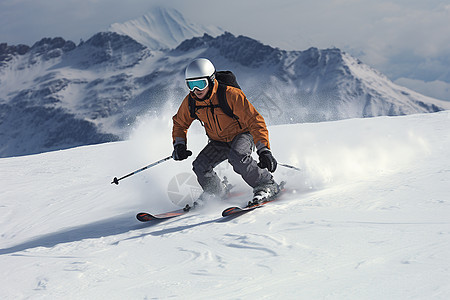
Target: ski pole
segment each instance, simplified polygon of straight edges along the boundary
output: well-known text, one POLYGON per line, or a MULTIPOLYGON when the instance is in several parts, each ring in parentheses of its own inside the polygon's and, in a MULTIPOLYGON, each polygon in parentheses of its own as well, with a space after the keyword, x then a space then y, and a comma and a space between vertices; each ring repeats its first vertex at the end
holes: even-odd
POLYGON ((162 159, 149 165, 142 168, 124 176, 120 178, 114 177, 113 182, 112 180, 111 184, 115 183, 114 184, 118 185, 120 180, 124 179, 128 177, 138 173, 152 167, 157 165, 168 160, 172 158, 172 156, 168 156, 168 157, 162 159))
POLYGON ((278 163, 278 165, 288 168, 293 169, 297 171, 302 171, 301 169, 291 165, 286 164, 278 163))

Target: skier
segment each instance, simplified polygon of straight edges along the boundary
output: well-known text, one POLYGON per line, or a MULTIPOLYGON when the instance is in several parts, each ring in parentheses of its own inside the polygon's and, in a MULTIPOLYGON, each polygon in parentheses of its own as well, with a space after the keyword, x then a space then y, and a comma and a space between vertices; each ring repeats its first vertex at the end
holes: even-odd
POLYGON ((220 106, 217 92, 219 84, 215 77, 216 73, 215 67, 208 59, 198 58, 189 63, 185 71, 185 79, 190 92, 184 99, 173 119, 173 128, 172 132, 174 149, 172 155, 173 159, 180 161, 185 159, 193 153, 187 149, 187 131, 193 121, 198 118, 204 127, 209 139, 208 143, 193 162, 193 170, 203 191, 199 198, 195 201, 194 205, 202 205, 210 196, 222 198, 226 192, 225 186, 214 170, 217 165, 227 159, 232 166, 234 171, 241 175, 245 182, 253 188, 254 195, 253 202, 262 202, 275 195, 279 192, 279 186, 274 180, 272 174, 277 168, 277 162, 270 150, 268 131, 264 119, 247 99, 242 90, 226 85, 226 100, 235 117, 233 118, 227 115, 220 106), (192 114, 189 104, 189 97, 194 98, 195 108, 195 118, 192 114), (250 156, 255 146, 259 157, 259 164, 250 156))

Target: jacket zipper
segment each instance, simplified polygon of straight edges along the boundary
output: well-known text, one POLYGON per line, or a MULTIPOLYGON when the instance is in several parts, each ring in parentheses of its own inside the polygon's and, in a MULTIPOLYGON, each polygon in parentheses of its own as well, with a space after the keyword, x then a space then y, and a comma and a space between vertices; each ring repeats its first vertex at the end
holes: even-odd
MULTIPOLYGON (((213 109, 210 112, 208 109, 206 115, 208 119, 208 122, 211 126, 211 130, 216 130, 215 131, 217 136, 220 136, 220 132, 222 131, 219 121, 218 117, 215 113, 214 115, 213 109), (213 122, 212 122, 211 121, 209 114, 211 114, 211 115, 213 122), (215 128, 213 129, 212 123, 213 123, 214 123, 215 127, 214 125, 215 128)), ((213 105, 211 100, 209 104, 209 105, 213 105)))
MULTIPOLYGON (((209 125, 210 123, 211 130, 215 130, 216 131, 216 135, 219 136, 219 133, 217 129, 217 122, 215 118, 215 116, 211 111, 210 113, 208 108, 206 114, 208 121, 209 125), (211 112, 212 121, 213 121, 212 123, 209 115, 211 112), (213 122, 215 125, 215 129, 213 129, 213 122)), ((212 102, 210 101, 209 105, 212 105, 212 102)))
POLYGON ((218 117, 219 116, 215 115, 216 121, 220 131, 222 131, 219 121, 218 117))
MULTIPOLYGON (((214 125, 217 137, 218 136, 220 136, 219 133, 219 131, 217 129, 217 123, 214 112, 214 107, 212 106, 213 104, 211 100, 209 100, 209 104, 211 107, 211 116, 214 123, 214 125)), ((207 113, 205 114, 208 116, 208 120, 210 124, 212 125, 210 118, 209 119, 209 114, 207 113)), ((212 129, 212 127, 211 125, 211 129, 212 129)))

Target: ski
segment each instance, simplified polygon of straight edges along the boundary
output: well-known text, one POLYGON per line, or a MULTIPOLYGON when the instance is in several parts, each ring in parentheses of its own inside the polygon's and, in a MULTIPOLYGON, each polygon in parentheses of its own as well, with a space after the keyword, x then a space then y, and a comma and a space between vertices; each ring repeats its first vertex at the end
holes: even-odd
MULTIPOLYGON (((141 221, 142 222, 146 222, 156 220, 164 220, 183 215, 196 208, 196 205, 190 206, 188 203, 184 208, 164 213, 154 215, 146 212, 141 212, 136 215, 137 220, 141 221)), ((233 187, 233 185, 229 184, 227 179, 225 176, 222 182, 225 186, 225 190, 226 194, 225 198, 229 198, 240 194, 238 193, 232 193, 231 190, 233 187)))
POLYGON ((278 200, 285 190, 284 186, 287 182, 282 181, 279 186, 280 188, 280 192, 274 196, 263 202, 257 203, 254 204, 250 203, 246 206, 242 207, 236 206, 227 208, 222 212, 222 216, 225 217, 232 216, 232 215, 236 216, 243 213, 251 211, 257 208, 259 208, 267 204, 268 203, 278 200))
MULTIPOLYGON (((189 212, 195 208, 195 206, 192 207, 186 204, 185 208, 175 210, 168 212, 157 214, 152 214, 145 212, 141 212, 136 215, 137 220, 141 222, 147 222, 152 221, 163 220, 181 216, 189 212)), ((253 210, 273 201, 278 200, 281 195, 284 191, 285 182, 284 181, 279 184, 280 192, 266 201, 260 203, 254 204, 250 204, 244 207, 240 207, 236 206, 225 209, 222 213, 223 217, 235 215, 253 210)), ((227 198, 242 194, 243 193, 228 193, 227 198)))
POLYGON ((171 218, 183 215, 187 213, 192 209, 187 205, 185 208, 172 211, 164 213, 152 215, 152 214, 145 212, 141 212, 136 215, 137 220, 138 220, 142 222, 146 222, 154 220, 162 220, 171 218))

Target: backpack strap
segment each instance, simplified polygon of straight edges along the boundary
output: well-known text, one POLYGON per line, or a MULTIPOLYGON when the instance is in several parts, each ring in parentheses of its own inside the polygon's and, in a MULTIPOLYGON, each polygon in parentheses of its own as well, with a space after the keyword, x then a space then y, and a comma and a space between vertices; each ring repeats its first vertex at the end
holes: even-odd
POLYGON ((217 91, 218 101, 219 99, 219 105, 223 112, 230 117, 234 119, 238 122, 239 127, 242 129, 242 127, 239 121, 239 117, 238 116, 234 114, 227 101, 226 96, 226 85, 219 83, 217 91))
POLYGON ((190 94, 189 93, 188 104, 190 115, 191 117, 195 119, 199 119, 198 118, 196 114, 196 107, 195 100, 192 98, 190 94))

